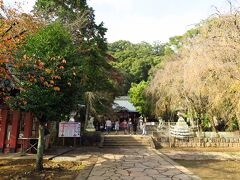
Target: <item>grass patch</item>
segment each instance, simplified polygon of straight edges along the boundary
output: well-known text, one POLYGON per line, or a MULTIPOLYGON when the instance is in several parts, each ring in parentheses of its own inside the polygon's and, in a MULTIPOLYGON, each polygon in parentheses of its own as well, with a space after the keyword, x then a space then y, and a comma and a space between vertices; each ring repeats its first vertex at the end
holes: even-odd
POLYGON ((193 160, 173 160, 175 161, 182 165, 191 171, 196 175, 200 177, 204 180, 211 180, 215 179, 220 180, 224 180, 228 179, 235 180, 239 180, 240 178, 240 173, 239 168, 240 170, 240 162, 238 161, 228 161, 208 160, 203 160, 199 161, 193 160))

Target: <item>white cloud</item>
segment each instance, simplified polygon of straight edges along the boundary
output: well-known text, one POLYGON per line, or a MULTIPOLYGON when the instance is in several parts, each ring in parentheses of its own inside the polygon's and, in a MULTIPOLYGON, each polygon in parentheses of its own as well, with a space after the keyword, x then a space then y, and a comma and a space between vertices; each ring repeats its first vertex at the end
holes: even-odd
POLYGON ((30 12, 32 10, 36 0, 26 0, 28 1, 24 0, 14 0, 16 1, 12 0, 3 0, 4 3, 8 6, 13 6, 17 3, 21 4, 21 6, 23 10, 23 11, 28 12, 30 12))

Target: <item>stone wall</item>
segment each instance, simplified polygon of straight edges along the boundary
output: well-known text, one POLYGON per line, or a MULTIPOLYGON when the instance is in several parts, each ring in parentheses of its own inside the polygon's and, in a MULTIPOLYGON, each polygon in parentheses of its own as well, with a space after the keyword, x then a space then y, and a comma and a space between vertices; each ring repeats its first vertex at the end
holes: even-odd
POLYGON ((201 138, 197 137, 183 139, 179 139, 172 137, 161 136, 160 134, 154 133, 153 136, 156 146, 169 147, 169 146, 174 147, 240 147, 240 137, 238 133, 232 132, 220 132, 218 135, 214 134, 215 135, 208 133, 204 134, 204 133, 199 137, 201 138))
POLYGON ((199 140, 199 138, 191 138, 187 140, 183 140, 171 138, 172 144, 172 146, 177 147, 240 147, 240 138, 204 138, 199 140))

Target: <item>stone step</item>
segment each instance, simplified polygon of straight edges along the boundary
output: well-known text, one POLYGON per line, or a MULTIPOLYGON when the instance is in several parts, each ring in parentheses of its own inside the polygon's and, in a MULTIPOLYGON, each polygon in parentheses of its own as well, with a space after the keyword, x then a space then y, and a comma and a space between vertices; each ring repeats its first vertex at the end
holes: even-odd
POLYGON ((127 148, 140 147, 150 147, 151 145, 150 141, 152 140, 151 137, 138 135, 105 135, 104 138, 103 147, 112 147, 119 148, 123 147, 127 148))
POLYGON ((135 147, 133 146, 138 147, 140 147, 145 146, 143 147, 148 147, 151 145, 147 144, 129 144, 131 145, 125 144, 104 144, 103 147, 135 147))
POLYGON ((102 144, 124 144, 128 145, 135 144, 151 144, 148 142, 120 142, 122 141, 116 142, 117 141, 113 142, 106 141, 102 144))
POLYGON ((106 143, 108 144, 103 144, 103 146, 149 146, 149 144, 126 144, 122 143, 114 144, 110 143, 112 144, 108 143, 110 144, 106 143))
POLYGON ((133 139, 112 139, 104 138, 104 141, 116 141, 129 142, 145 142, 150 140, 152 139, 145 139, 141 140, 133 139))
POLYGON ((146 138, 144 139, 130 138, 112 138, 104 137, 104 139, 111 140, 125 141, 147 141, 150 139, 146 138))
POLYGON ((151 141, 151 137, 146 136, 132 135, 105 135, 104 138, 103 147, 127 147, 125 148, 134 147, 147 147, 151 146, 150 141, 151 141))
POLYGON ((149 137, 136 137, 132 136, 122 137, 116 137, 108 136, 104 136, 105 139, 122 139, 123 140, 128 139, 141 140, 147 139, 147 140, 151 138, 149 137))
POLYGON ((127 145, 138 144, 149 144, 149 142, 111 142, 105 141, 104 144, 123 144, 127 145))
POLYGON ((104 146, 101 148, 112 148, 110 149, 115 148, 119 148, 117 149, 121 148, 125 149, 123 148, 130 149, 128 148, 132 149, 137 148, 138 149, 142 148, 141 149, 150 147, 148 146, 112 146, 108 145, 110 146, 104 146))
POLYGON ((126 145, 133 144, 149 144, 148 140, 147 142, 129 142, 115 141, 105 141, 104 144, 107 144, 105 143, 110 144, 128 144, 126 145))
POLYGON ((149 136, 135 135, 134 134, 130 135, 129 134, 123 135, 114 135, 108 134, 110 135, 106 134, 105 137, 109 137, 120 138, 125 138, 129 137, 136 138, 148 138, 149 136))
POLYGON ((126 141, 133 142, 145 142, 151 140, 149 139, 141 139, 143 140, 139 139, 114 139, 104 138, 105 141, 121 141, 128 142, 126 141))
POLYGON ((128 145, 141 144, 148 145, 151 143, 147 142, 104 142, 103 145, 108 144, 121 144, 128 145))

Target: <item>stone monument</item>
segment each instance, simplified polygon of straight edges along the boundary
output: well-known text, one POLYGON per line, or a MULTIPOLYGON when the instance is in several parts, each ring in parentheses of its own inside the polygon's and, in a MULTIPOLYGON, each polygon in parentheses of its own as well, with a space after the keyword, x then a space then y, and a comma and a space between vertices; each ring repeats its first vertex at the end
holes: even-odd
POLYGON ((95 131, 95 128, 93 123, 94 121, 94 117, 90 116, 90 118, 87 123, 87 127, 86 130, 89 131, 95 131))
POLYGON ((158 119, 159 123, 157 129, 158 130, 162 129, 164 124, 163 121, 163 120, 160 116, 158 119))
POLYGON ((171 136, 182 139, 191 137, 193 136, 193 132, 191 132, 191 131, 187 124, 182 116, 182 113, 179 113, 177 114, 178 116, 179 117, 177 122, 175 126, 171 127, 170 131, 171 135, 171 136))
POLYGON ((69 121, 74 122, 75 122, 75 117, 77 113, 76 111, 72 111, 70 114, 70 118, 69 121))

